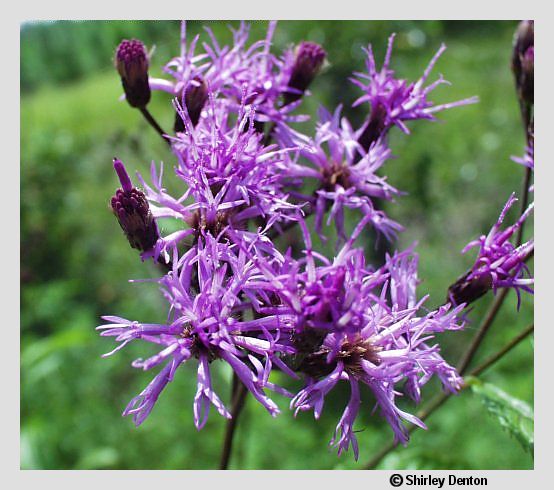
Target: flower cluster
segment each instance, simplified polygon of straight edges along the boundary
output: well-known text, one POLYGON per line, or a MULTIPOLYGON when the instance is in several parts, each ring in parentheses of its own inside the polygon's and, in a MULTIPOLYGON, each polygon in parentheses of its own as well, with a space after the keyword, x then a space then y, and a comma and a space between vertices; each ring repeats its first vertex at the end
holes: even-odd
MULTIPOLYGON (((395 440, 406 443, 409 435, 404 420, 425 428, 421 420, 398 407, 398 399, 404 394, 418 404, 423 386, 435 375, 451 393, 461 388, 461 377, 441 356, 434 334, 461 329, 465 302, 451 300, 431 311, 423 307, 428 295, 417 295, 418 261, 414 248, 388 253, 383 264, 369 264, 355 241, 368 225, 390 240, 403 228, 377 207, 376 200, 390 200, 403 194, 389 183, 381 169, 392 154, 386 138, 393 125, 408 133, 406 121, 421 119, 433 120, 437 111, 474 102, 474 98, 436 106, 427 97, 443 78, 424 86, 443 45, 418 80, 412 83, 396 77, 390 67, 392 35, 382 69, 378 72, 370 45, 367 51, 367 74, 356 73, 353 81, 364 93, 353 106, 369 101, 369 111, 357 130, 341 113, 341 105, 332 113, 322 107, 313 137, 289 126, 307 118, 294 114, 326 61, 324 48, 308 41, 287 49, 279 56, 272 53, 272 39, 276 24, 271 21, 266 38, 248 46, 248 27, 244 22, 233 33, 233 46, 220 46, 211 31, 201 53, 196 54, 200 36, 187 43, 185 22, 182 26, 180 54, 163 68, 172 80, 149 78, 149 90, 162 90, 171 94, 175 116, 174 133, 165 135, 174 155, 174 176, 183 189, 178 196, 171 195, 163 185, 163 167, 152 164, 150 182, 138 175, 143 191, 134 187, 121 161, 113 163, 122 185, 112 200, 112 207, 132 246, 139 249, 143 260, 152 258, 166 268, 157 281, 169 307, 162 323, 146 323, 105 315, 100 335, 114 337, 119 344, 112 353, 136 339, 160 346, 155 356, 134 361, 133 366, 145 370, 161 368, 151 382, 123 411, 139 425, 147 418, 162 392, 184 362, 198 363, 198 387, 194 402, 194 423, 199 430, 206 422, 211 405, 226 419, 233 414, 216 392, 211 377, 212 366, 225 362, 252 396, 274 416, 280 412, 268 391, 287 397, 294 412, 312 410, 318 419, 326 397, 341 380, 348 383, 352 393, 330 443, 341 453, 352 447, 356 459, 359 453, 354 427, 362 406, 360 391, 365 387, 373 394, 376 408, 392 428, 395 440), (327 258, 313 248, 306 218, 313 213, 316 233, 325 240, 324 221, 335 224, 339 238, 334 259, 327 258), (303 253, 281 252, 273 238, 294 226, 301 231, 304 243, 303 253), (162 237, 156 220, 173 217, 183 225, 178 231, 162 237), (347 232, 344 209, 356 209, 360 218, 353 231, 347 232), (316 186, 312 194, 306 192, 306 181, 316 186)), ((503 232, 499 229, 512 198, 490 234, 469 246, 480 245, 480 258, 466 280, 487 282, 488 288, 507 287, 529 290, 522 258, 529 248, 512 246, 508 241, 528 213, 503 232)), ((139 51, 122 44, 117 53, 117 61, 139 51)), ((140 57, 135 66, 144 78, 148 59, 140 57)), ((135 71, 120 68, 122 79, 135 71)))

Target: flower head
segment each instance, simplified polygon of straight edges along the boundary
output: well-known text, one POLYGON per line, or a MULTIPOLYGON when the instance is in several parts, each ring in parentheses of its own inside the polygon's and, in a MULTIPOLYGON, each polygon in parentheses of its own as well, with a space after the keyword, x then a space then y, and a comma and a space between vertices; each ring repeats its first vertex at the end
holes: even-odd
POLYGON ((159 234, 156 222, 150 210, 145 194, 140 190, 133 186, 124 166, 120 160, 114 158, 114 168, 119 177, 122 186, 111 199, 111 206, 114 213, 131 246, 143 252, 151 251, 159 238, 159 234))
POLYGON ((445 49, 445 44, 441 46, 426 68, 421 78, 415 82, 409 82, 403 79, 396 78, 394 71, 389 67, 395 34, 389 38, 385 59, 381 69, 377 70, 374 55, 370 44, 367 49, 367 73, 355 73, 356 78, 350 79, 353 83, 362 89, 365 93, 354 102, 353 107, 368 101, 372 110, 365 126, 365 132, 361 136, 360 143, 366 148, 382 134, 395 125, 406 133, 410 133, 405 121, 421 119, 436 120, 434 113, 447 109, 476 102, 476 97, 439 105, 435 105, 428 98, 431 91, 441 84, 448 83, 441 75, 437 80, 428 85, 424 86, 436 62, 445 49))
MULTIPOLYGON (((460 388, 461 380, 454 368, 445 362, 439 354, 438 344, 429 344, 435 332, 460 329, 462 325, 458 317, 461 307, 452 309, 447 305, 424 315, 416 314, 426 298, 412 304, 415 282, 413 262, 417 258, 403 254, 396 254, 388 258, 386 266, 382 269, 374 272, 359 270, 361 284, 354 283, 350 279, 340 286, 344 296, 337 295, 337 303, 341 309, 341 316, 325 336, 318 349, 305 355, 299 369, 307 374, 307 385, 292 399, 291 406, 297 410, 313 410, 316 418, 320 416, 326 395, 341 381, 347 381, 351 388, 351 396, 331 442, 337 445, 340 453, 351 445, 357 459, 358 449, 353 425, 360 408, 360 385, 366 385, 372 391, 381 414, 391 426, 396 440, 407 443, 408 433, 401 421, 405 419, 421 427, 426 427, 416 417, 401 410, 395 403, 399 393, 398 386, 405 381, 405 393, 419 403, 420 389, 433 375, 437 375, 446 389, 455 392, 460 388)), ((346 278, 355 276, 356 261, 348 262, 346 278)), ((325 303, 325 298, 315 296, 311 301, 325 303)))
POLYGON ((509 240, 527 218, 534 208, 532 203, 516 222, 502 230, 501 226, 509 209, 517 200, 514 193, 512 194, 503 209, 496 223, 491 229, 489 233, 469 243, 462 251, 462 254, 474 247, 479 248, 478 256, 472 268, 454 284, 449 289, 449 299, 456 304, 469 303, 481 296, 491 289, 495 292, 500 288, 512 288, 516 290, 518 297, 518 309, 520 304, 520 290, 534 294, 531 286, 534 281, 524 262, 534 253, 534 241, 531 240, 517 247, 512 244, 509 240))
POLYGON ((198 391, 194 401, 194 417, 196 428, 201 429, 206 422, 210 405, 214 405, 221 415, 230 419, 230 413, 213 390, 209 365, 217 359, 227 363, 256 399, 274 416, 280 411, 264 391, 266 387, 287 395, 286 391, 270 382, 268 377, 274 363, 281 366, 278 354, 291 352, 291 348, 281 344, 278 337, 287 331, 287 324, 274 315, 267 315, 263 319, 241 320, 240 312, 244 302, 255 300, 256 292, 248 283, 258 274, 255 265, 241 252, 234 252, 236 247, 216 240, 207 232, 198 244, 180 257, 174 247, 171 271, 159 280, 164 296, 169 304, 169 315, 167 321, 161 324, 141 323, 111 316, 103 317, 108 323, 98 327, 104 336, 113 336, 120 344, 110 355, 134 340, 141 340, 160 346, 161 352, 147 359, 137 359, 132 366, 148 370, 165 363, 164 367, 143 392, 132 400, 124 411, 124 415, 132 415, 136 425, 141 424, 149 414, 163 389, 173 378, 179 366, 192 359, 198 360, 198 391))
POLYGON ((123 40, 119 45, 116 51, 115 60, 115 65, 120 76, 127 102, 133 107, 145 107, 150 100, 151 94, 148 78, 148 55, 143 43, 138 40, 135 39, 131 40, 123 40))
MULTIPOLYGON (((269 22, 266 38, 248 45, 249 25, 242 21, 237 29, 231 29, 233 36, 233 43, 229 46, 220 46, 209 27, 205 29, 211 41, 203 44, 204 53, 194 54, 199 40, 198 34, 188 45, 186 38, 186 23, 183 21, 181 32, 181 53, 167 64, 163 70, 175 80, 150 79, 151 89, 166 91, 178 97, 182 96, 187 87, 194 86, 193 80, 201 79, 210 90, 229 102, 227 110, 236 113, 240 111, 244 93, 248 94, 247 104, 257 107, 254 113, 255 128, 259 133, 264 131, 266 122, 285 127, 290 122, 306 121, 307 116, 290 114, 298 107, 299 101, 282 105, 282 98, 288 94, 297 95, 300 89, 289 85, 297 57, 290 51, 286 51, 281 58, 270 52, 276 22, 269 22)), ((303 61, 310 52, 315 56, 312 62, 313 79, 318 68, 320 56, 319 52, 310 43, 301 52, 303 61)), ((296 68, 299 84, 307 81, 307 66, 304 62, 296 68), (302 73, 304 78, 300 80, 302 73)), ((181 122, 176 119, 176 127, 182 131, 181 122)), ((194 117, 189 108, 191 119, 194 123, 194 117)))
POLYGON ((338 446, 339 454, 351 446, 357 459, 358 449, 353 426, 360 409, 360 385, 366 385, 374 394, 377 406, 392 428, 396 439, 404 443, 408 440, 408 433, 402 422, 402 418, 423 427, 423 423, 414 416, 403 411, 396 405, 400 384, 405 383, 405 393, 419 403, 421 387, 434 375, 438 376, 445 388, 454 392, 460 388, 461 380, 454 369, 440 357, 438 345, 430 343, 434 333, 460 329, 463 325, 458 316, 463 307, 453 308, 448 304, 428 313, 418 314, 426 298, 416 300, 417 270, 417 256, 410 250, 387 257, 386 265, 376 270, 365 264, 362 250, 353 248, 353 242, 367 222, 367 217, 356 229, 351 237, 331 263, 312 250, 309 235, 304 223, 300 221, 306 243, 305 260, 286 263, 277 271, 257 261, 268 282, 265 287, 281 300, 281 315, 290 321, 293 329, 289 340, 297 353, 290 360, 296 371, 305 374, 305 386, 292 398, 291 405, 296 411, 313 410, 316 418, 320 417, 326 397, 340 381, 347 381, 351 387, 351 397, 331 442, 338 446), (322 261, 321 265, 316 264, 316 258, 322 261))
POLYGON ((312 167, 297 164, 291 161, 287 165, 285 174, 291 185, 302 185, 304 177, 311 177, 317 179, 319 186, 315 199, 311 196, 299 196, 298 198, 311 202, 315 209, 315 231, 322 236, 323 216, 330 210, 327 225, 334 221, 340 239, 346 240, 346 233, 344 227, 344 208, 359 209, 364 216, 370 216, 372 225, 389 239, 402 227, 387 217, 383 211, 376 210, 372 202, 374 198, 390 200, 400 192, 388 183, 386 177, 378 175, 378 171, 391 156, 391 152, 383 139, 376 142, 366 152, 358 142, 358 133, 353 130, 348 120, 340 115, 343 107, 339 106, 332 115, 326 109, 320 108, 316 134, 313 140, 297 132, 276 132, 282 146, 300 147, 299 153, 312 167))
MULTIPOLYGON (((237 119, 230 117, 226 100, 216 99, 211 93, 204 116, 194 128, 186 106, 181 107, 176 101, 177 110, 186 129, 174 138, 172 146, 179 162, 174 173, 187 186, 184 192, 178 199, 169 195, 162 184, 162 173, 152 166, 152 187, 139 176, 149 200, 154 203, 153 212, 156 217, 170 217, 180 219, 190 226, 196 237, 203 230, 211 232, 213 237, 231 228, 245 240, 251 235, 247 228, 248 221, 257 220, 262 229, 262 234, 280 220, 293 219, 299 206, 288 202, 288 196, 284 190, 281 172, 286 150, 277 150, 276 145, 264 146, 261 141, 262 137, 254 128, 254 108, 245 104, 245 94, 237 119), (193 204, 183 203, 189 198, 193 198, 193 204)), ((159 243, 163 250, 172 244, 166 240, 159 243)), ((263 239, 255 246, 262 246, 268 241, 263 239)), ((182 238, 183 234, 173 236, 182 238)))

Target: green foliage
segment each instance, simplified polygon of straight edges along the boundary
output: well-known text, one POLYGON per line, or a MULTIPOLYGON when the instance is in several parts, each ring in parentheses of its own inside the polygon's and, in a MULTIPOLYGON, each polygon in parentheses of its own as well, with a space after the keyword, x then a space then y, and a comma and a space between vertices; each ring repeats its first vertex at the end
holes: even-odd
POLYGON ((465 381, 471 386, 472 392, 479 397, 490 414, 497 419, 501 426, 505 429, 520 443, 524 450, 528 451, 532 456, 534 449, 534 418, 533 409, 525 402, 511 396, 493 384, 489 383, 485 383, 476 378, 472 378, 465 381))
MULTIPOLYGON (((24 26, 21 31, 21 85, 29 85, 21 100, 21 460, 22 468, 211 469, 217 466, 225 421, 214 410, 205 429, 197 433, 191 418, 196 374, 193 366, 181 368, 148 419, 139 429, 120 415, 129 400, 142 390, 155 373, 133 370, 131 360, 154 353, 144 346, 132 346, 105 360, 99 356, 115 347, 109 339, 100 338, 94 328, 104 313, 153 322, 165 320, 165 304, 155 285, 148 283, 128 284, 128 279, 158 277, 156 266, 141 263, 136 251, 130 249, 107 203, 118 184, 110 162, 116 155, 132 170, 147 174, 151 160, 166 163, 167 188, 178 188, 176 179, 171 179, 172 155, 136 112, 118 100, 122 88, 110 60, 120 37, 139 37, 156 46, 151 73, 160 76, 162 64, 177 52, 179 32, 176 22, 64 22, 24 26)), ((419 240, 421 294, 430 292, 429 308, 442 303, 447 286, 469 265, 474 256, 461 256, 459 251, 467 242, 487 230, 513 189, 519 191, 523 169, 509 161, 509 155, 522 153, 524 144, 508 61, 514 22, 280 22, 276 33, 275 52, 304 38, 322 42, 329 53, 330 66, 314 83, 312 96, 298 110, 313 115, 320 102, 331 108, 341 100, 349 106, 357 92, 346 80, 352 71, 364 69, 360 47, 372 42, 381 61, 390 31, 398 32, 392 65, 402 77, 418 77, 442 41, 449 46, 435 69, 454 84, 436 89, 437 104, 478 94, 481 103, 440 114, 444 124, 422 122, 411 126, 411 137, 392 130, 391 141, 396 158, 383 169, 391 184, 408 193, 386 208, 388 213, 406 226, 399 248, 419 240)), ((349 453, 340 457, 326 447, 346 402, 348 387, 341 387, 327 401, 320 421, 303 412, 295 420, 286 400, 276 396, 283 413, 275 420, 250 399, 240 422, 231 468, 258 469, 357 469, 392 438, 391 430, 378 414, 371 415, 374 400, 365 393, 357 426, 361 462, 357 464, 349 453)), ((383 463, 388 468, 527 469, 533 464, 495 420, 484 415, 480 401, 464 392, 427 420, 429 431, 416 431, 407 449, 400 448, 383 463), (479 432, 466 430, 468 419, 479 425, 479 432)), ((518 347, 488 373, 491 382, 529 404, 533 399, 533 353, 530 344, 518 347)), ((487 356, 533 320, 533 300, 526 296, 518 314, 514 295, 510 294, 479 355, 487 356)), ((439 337, 443 356, 455 365, 492 297, 486 296, 474 307, 467 330, 439 337)), ((156 92, 149 108, 165 128, 174 121, 167 96, 156 92)), ((215 386, 224 401, 228 399, 230 374, 220 363, 214 363, 215 386)), ((231 41, 225 22, 209 22, 217 37, 231 41)), ((267 23, 254 22, 251 39, 263 37, 267 23)), ((345 109, 355 122, 362 119, 367 108, 345 109)), ((325 244, 314 243, 329 255, 334 253, 332 240, 325 244)), ((440 388, 432 382, 423 394, 424 401, 440 388)), ((191 22, 190 34, 201 32, 203 23, 191 22)), ((414 412, 417 408, 407 400, 402 408, 414 412)), ((370 252, 373 242, 361 240, 370 252)), ((295 382, 287 381, 289 389, 298 388, 295 382)), ((289 243, 300 238, 291 233, 289 243)))

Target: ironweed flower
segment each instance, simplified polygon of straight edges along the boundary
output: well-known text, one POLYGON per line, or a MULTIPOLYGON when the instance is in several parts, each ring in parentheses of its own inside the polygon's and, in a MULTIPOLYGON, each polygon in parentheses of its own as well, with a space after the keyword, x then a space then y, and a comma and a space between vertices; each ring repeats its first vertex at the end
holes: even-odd
POLYGON ((300 156, 313 166, 300 165, 289 159, 285 174, 291 185, 302 185, 305 177, 315 178, 320 184, 315 197, 295 193, 296 199, 311 202, 315 209, 315 230, 322 237, 323 216, 330 210, 327 225, 334 221, 340 240, 347 240, 344 228, 344 208, 360 209, 363 216, 371 216, 371 224, 390 240, 402 227, 387 217, 383 211, 376 211, 372 203, 372 198, 390 200, 400 192, 390 185, 385 177, 377 175, 378 170, 392 155, 384 140, 377 141, 366 152, 358 142, 358 135, 352 128, 348 120, 340 117, 342 107, 338 106, 333 115, 322 107, 319 111, 315 137, 313 140, 295 131, 276 132, 276 136, 283 146, 298 147, 300 156))
POLYGON ((516 248, 509 240, 527 218, 534 208, 533 202, 515 223, 501 230, 501 226, 508 211, 517 200, 514 192, 508 200, 495 224, 487 235, 483 235, 478 239, 469 243, 462 251, 463 254, 474 247, 479 247, 479 252, 476 261, 470 270, 449 288, 449 299, 455 304, 470 303, 491 289, 495 292, 500 288, 513 288, 517 292, 519 309, 521 299, 520 290, 533 294, 533 289, 530 287, 534 281, 530 274, 525 262, 534 251, 534 243, 532 239, 516 248))
POLYGON ((235 251, 233 246, 215 239, 207 232, 195 246, 179 258, 176 247, 173 251, 172 270, 158 281, 169 304, 169 315, 165 324, 142 323, 112 316, 103 317, 108 323, 98 327, 102 336, 112 336, 121 344, 106 356, 113 354, 135 339, 159 345, 162 351, 147 359, 137 359, 132 366, 148 370, 165 363, 161 371, 141 393, 131 401, 125 410, 123 415, 132 415, 136 425, 140 425, 148 416, 162 391, 173 378, 179 366, 192 359, 198 360, 198 390, 194 400, 194 423, 200 429, 206 424, 211 403, 223 417, 230 418, 230 413, 213 389, 209 366, 217 359, 227 363, 256 399, 274 416, 279 413, 277 406, 263 391, 267 388, 288 396, 288 392, 268 381, 268 377, 274 363, 279 367, 284 366, 276 354, 293 352, 291 348, 281 344, 278 338, 287 331, 287 324, 275 315, 267 315, 260 319, 242 320, 238 314, 244 306, 244 297, 256 297, 256 290, 248 283, 256 276, 256 268, 243 252, 235 251))
POLYGON ((435 105, 427 98, 431 91, 441 84, 449 84, 440 74, 438 79, 426 86, 424 85, 438 59, 447 47, 443 43, 429 63, 422 76, 415 82, 408 82, 407 80, 395 78, 395 72, 389 68, 395 34, 389 37, 387 50, 382 67, 378 72, 371 44, 366 50, 367 56, 367 73, 356 72, 351 80, 355 85, 362 89, 365 93, 354 102, 353 106, 357 106, 365 102, 369 102, 371 109, 370 115, 360 136, 360 144, 367 150, 373 142, 395 125, 409 135, 409 130, 405 123, 407 121, 421 119, 436 120, 434 114, 443 110, 478 102, 477 96, 450 103, 435 105))
MULTIPOLYGON (((263 132, 266 121, 285 128, 289 122, 301 122, 307 120, 307 116, 291 114, 301 101, 281 105, 282 96, 290 92, 289 84, 295 62, 295 57, 291 50, 287 51, 279 58, 270 52, 273 34, 277 23, 270 21, 266 38, 248 46, 249 32, 249 25, 242 21, 238 29, 231 29, 234 43, 230 46, 220 46, 210 28, 205 28, 211 42, 203 43, 204 52, 196 56, 195 52, 199 39, 198 34, 187 46, 186 35, 186 23, 183 21, 181 31, 181 55, 174 58, 164 67, 164 72, 171 76, 174 81, 156 78, 150 78, 150 87, 154 90, 162 90, 180 98, 185 88, 191 85, 191 81, 200 77, 213 93, 219 93, 230 102, 226 110, 236 113, 240 111, 244 90, 248 95, 247 104, 257 107, 254 113, 255 129, 259 132, 263 132)), ((176 126, 181 130, 181 122, 176 119, 176 126)), ((194 121, 192 112, 189 117, 194 121)))
POLYGON ((148 78, 148 55, 143 43, 138 40, 135 39, 131 40, 123 40, 119 45, 116 51, 115 60, 115 65, 121 79, 127 102, 133 107, 144 107, 150 102, 151 93, 148 78))
POLYGON ((441 358, 438 345, 429 345, 434 333, 463 328, 463 324, 459 318, 463 305, 452 309, 450 303, 424 315, 417 315, 427 297, 416 300, 417 270, 417 256, 410 250, 387 257, 386 265, 377 270, 366 266, 362 250, 353 248, 353 242, 370 219, 366 217, 356 228, 353 234, 332 262, 313 252, 308 231, 303 221, 299 221, 306 243, 305 260, 283 266, 278 274, 259 260, 260 270, 265 276, 274 295, 278 296, 284 308, 282 315, 293 323, 293 332, 290 340, 297 353, 291 360, 295 370, 305 374, 305 386, 292 398, 291 407, 297 411, 313 410, 316 418, 321 415, 326 395, 341 381, 347 381, 351 387, 350 400, 338 424, 331 443, 337 446, 339 454, 351 446, 357 460, 358 448, 353 426, 360 409, 360 383, 368 386, 375 396, 377 408, 391 426, 396 440, 407 443, 408 433, 402 422, 402 418, 424 428, 424 424, 416 417, 399 409, 396 404, 399 383, 405 382, 405 393, 419 403, 421 388, 433 375, 437 375, 446 389, 455 392, 461 385, 461 379, 453 368, 441 358), (316 257, 322 264, 316 265, 316 257))
MULTIPOLYGON (((254 108, 245 104, 246 93, 236 121, 229 117, 227 102, 223 100, 216 100, 213 93, 205 109, 206 115, 194 128, 186 107, 176 102, 176 108, 186 129, 173 140, 172 148, 178 160, 175 175, 187 185, 184 193, 178 198, 171 197, 162 185, 163 171, 158 173, 153 163, 151 169, 152 188, 139 174, 139 179, 144 187, 148 199, 153 203, 152 210, 155 217, 170 217, 180 219, 193 229, 196 237, 204 229, 216 236, 230 225, 244 239, 248 240, 253 234, 246 229, 249 221, 256 220, 262 223, 264 233, 278 221, 292 219, 300 206, 288 202, 288 196, 283 189, 281 171, 285 150, 277 150, 276 145, 264 146, 261 141, 262 137, 254 128, 254 108), (192 197, 195 202, 187 205, 183 202, 192 197)), ((166 250, 190 233, 182 231, 157 242, 156 255, 166 250)), ((268 239, 262 239, 255 244, 273 251, 273 247, 267 248, 268 239)))
MULTIPOLYGON (((391 155, 386 132, 395 125, 408 133, 407 120, 434 119, 437 111, 474 102, 474 98, 436 106, 427 97, 443 78, 423 87, 444 46, 439 49, 418 81, 412 83, 396 78, 389 66, 394 35, 390 38, 384 64, 378 72, 370 45, 367 51, 368 74, 358 74, 354 82, 365 91, 354 105, 369 101, 371 113, 357 131, 342 114, 340 104, 333 114, 321 108, 313 139, 290 127, 288 123, 305 121, 307 117, 293 114, 327 56, 321 46, 306 41, 278 56, 270 52, 276 23, 270 21, 266 37, 249 45, 249 26, 243 22, 233 33, 233 44, 221 47, 212 32, 197 55, 199 36, 187 43, 185 22, 181 27, 181 52, 163 68, 171 80, 148 78, 148 58, 141 42, 124 40, 115 56, 129 104, 139 108, 148 104, 151 89, 171 93, 176 118, 170 147, 175 157, 174 174, 183 188, 174 196, 163 185, 163 166, 152 163, 150 184, 138 175, 143 191, 134 188, 122 162, 113 160, 122 186, 112 199, 112 208, 132 246, 142 251, 141 257, 165 261, 167 273, 156 280, 168 305, 162 323, 144 323, 114 316, 104 316, 105 324, 98 326, 102 336, 114 337, 118 345, 108 356, 136 340, 159 346, 156 355, 132 362, 135 369, 160 369, 143 391, 130 401, 123 413, 138 425, 144 422, 181 365, 197 361, 197 389, 193 404, 195 427, 205 426, 211 405, 226 419, 232 415, 216 392, 211 373, 212 366, 225 363, 259 403, 274 417, 280 410, 266 392, 270 390, 291 398, 290 406, 295 412, 312 410, 319 419, 327 396, 341 381, 349 384, 351 393, 330 442, 341 453, 352 448, 356 460, 359 452, 354 426, 363 407, 361 390, 365 385, 375 398, 375 407, 391 427, 396 441, 408 442, 405 420, 426 428, 417 417, 398 408, 398 398, 404 394, 419 403, 422 387, 435 375, 446 389, 456 393, 462 382, 455 369, 442 358, 434 334, 464 327, 460 316, 466 304, 447 304, 431 312, 423 307, 428 296, 417 297, 418 259, 412 248, 387 255, 383 264, 367 264, 363 250, 353 245, 368 223, 390 240, 402 227, 374 206, 377 199, 391 201, 400 194, 380 171, 391 155), (329 259, 314 250, 303 212, 315 214, 315 230, 323 239, 323 222, 336 227, 338 238, 335 258, 329 259), (300 258, 290 249, 282 254, 269 237, 296 221, 306 244, 300 258), (156 221, 159 217, 179 219, 183 228, 161 238, 156 221), (293 394, 269 380, 275 371, 301 381, 293 394), (358 209, 362 217, 349 236, 345 230, 345 209, 358 209), (303 189, 307 178, 316 186, 312 194, 303 189)), ((468 245, 481 247, 477 264, 464 278, 472 284, 484 284, 489 288, 509 286, 529 290, 522 256, 532 250, 532 242, 511 250, 508 240, 530 211, 507 230, 499 231, 510 201, 490 235, 468 245)))
POLYGON ((145 194, 140 190, 133 186, 128 174, 122 162, 115 158, 113 164, 122 186, 111 199, 111 206, 114 213, 131 246, 145 253, 152 251, 159 237, 159 234, 156 222, 150 210, 145 194))

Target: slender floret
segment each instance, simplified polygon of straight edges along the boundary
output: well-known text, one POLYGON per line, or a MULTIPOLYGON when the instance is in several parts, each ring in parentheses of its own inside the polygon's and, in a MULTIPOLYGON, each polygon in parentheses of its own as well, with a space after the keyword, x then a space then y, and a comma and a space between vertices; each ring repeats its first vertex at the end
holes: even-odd
POLYGON ((523 157, 512 157, 512 160, 517 163, 525 166, 534 171, 534 136, 532 133, 529 137, 529 145, 525 149, 525 153, 523 157))

